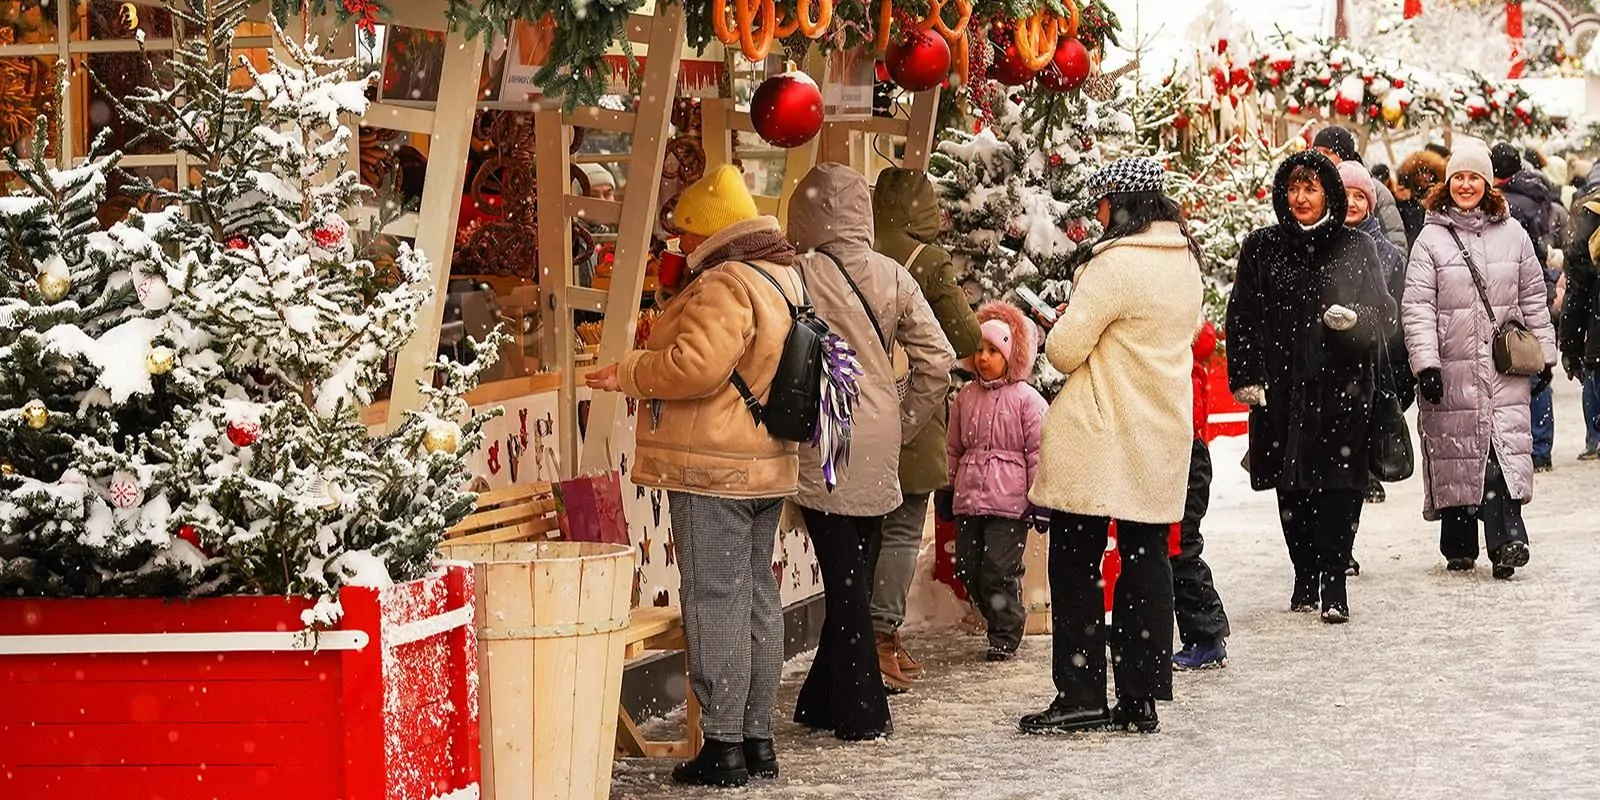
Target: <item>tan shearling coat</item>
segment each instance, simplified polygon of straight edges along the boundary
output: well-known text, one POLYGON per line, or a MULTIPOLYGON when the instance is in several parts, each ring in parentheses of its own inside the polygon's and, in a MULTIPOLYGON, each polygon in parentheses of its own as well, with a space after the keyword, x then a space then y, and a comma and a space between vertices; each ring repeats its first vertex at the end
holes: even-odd
POLYGON ((1072 513, 1147 523, 1174 523, 1183 517, 1192 436, 1191 344, 1201 322, 1202 287, 1199 269, 1176 222, 1156 222, 1146 232, 1096 245, 1094 257, 1079 269, 1068 307, 1047 338, 1045 353, 1051 364, 1068 378, 1045 416, 1038 472, 1029 496, 1033 504, 1072 513))
MULTIPOLYGON (((758 398, 765 399, 792 321, 787 307, 776 288, 747 264, 726 261, 699 272, 682 293, 671 299, 655 322, 645 350, 632 352, 620 362, 618 374, 624 394, 641 399, 632 480, 638 485, 732 499, 791 496, 797 488, 798 444, 772 437, 764 427, 758 427, 729 378, 736 368, 758 398)), ((708 252, 750 228, 777 231, 777 219, 766 217, 736 225, 707 241, 701 251, 708 252)), ((796 299, 801 296, 797 275, 789 267, 755 261, 796 299)))

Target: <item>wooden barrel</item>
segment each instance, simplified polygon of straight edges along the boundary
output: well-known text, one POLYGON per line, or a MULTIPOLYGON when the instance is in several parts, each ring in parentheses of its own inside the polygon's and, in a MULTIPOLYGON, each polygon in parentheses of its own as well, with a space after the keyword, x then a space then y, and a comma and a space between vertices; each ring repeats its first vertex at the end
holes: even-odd
POLYGON ((632 547, 584 542, 551 541, 443 546, 445 556, 475 563, 483 797, 493 800, 605 800, 609 793, 634 570, 632 547))

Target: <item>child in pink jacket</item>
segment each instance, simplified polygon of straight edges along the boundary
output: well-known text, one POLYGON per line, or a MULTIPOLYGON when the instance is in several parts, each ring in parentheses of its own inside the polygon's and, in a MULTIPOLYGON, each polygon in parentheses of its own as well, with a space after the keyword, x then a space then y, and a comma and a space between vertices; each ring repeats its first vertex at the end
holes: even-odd
POLYGON ((1023 312, 1006 302, 985 303, 977 312, 983 342, 972 360, 978 378, 960 390, 949 413, 948 460, 957 523, 956 570, 973 602, 987 621, 988 661, 1007 661, 1014 657, 1021 640, 1026 616, 1021 597, 1021 581, 1028 528, 1041 514, 1027 499, 1038 465, 1042 420, 1048 404, 1028 382, 1037 352, 1036 329, 1023 312))

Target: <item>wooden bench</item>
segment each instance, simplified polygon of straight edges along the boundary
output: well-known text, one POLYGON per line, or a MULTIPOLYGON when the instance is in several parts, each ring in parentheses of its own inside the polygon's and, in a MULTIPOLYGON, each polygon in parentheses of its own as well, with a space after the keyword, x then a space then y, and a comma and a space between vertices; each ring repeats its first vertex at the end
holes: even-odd
POLYGON ((684 650, 684 684, 686 696, 686 715, 684 736, 674 740, 647 740, 630 713, 618 705, 617 755, 656 758, 694 758, 701 748, 700 711, 688 674, 686 645, 681 614, 678 608, 645 607, 634 609, 631 616, 625 653, 625 660, 633 661, 651 652, 660 651, 684 650))
POLYGON ((476 511, 446 533, 449 544, 489 544, 559 538, 559 520, 552 483, 516 485, 479 494, 476 511))

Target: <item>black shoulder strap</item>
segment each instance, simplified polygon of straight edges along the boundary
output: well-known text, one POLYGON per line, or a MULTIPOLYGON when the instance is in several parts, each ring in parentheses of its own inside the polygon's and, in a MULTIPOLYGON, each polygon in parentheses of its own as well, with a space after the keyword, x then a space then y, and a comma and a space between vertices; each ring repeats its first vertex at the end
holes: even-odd
MULTIPOLYGON (((802 309, 810 309, 811 305, 803 280, 798 269, 792 269, 800 283, 800 306, 790 300, 786 291, 770 273, 752 262, 739 262, 757 272, 775 287, 788 307, 792 320, 798 319, 802 309)), ((729 380, 741 396, 744 404, 758 427, 763 424, 763 408, 759 400, 736 369, 731 374, 729 380)))
POLYGON ((885 336, 869 303, 857 284, 838 258, 828 252, 819 250, 819 252, 834 262, 856 296, 859 302, 865 311, 872 326, 881 344, 887 352, 891 350, 891 343, 885 336))
POLYGON ((1474 284, 1488 316, 1492 326, 1498 326, 1492 306, 1489 299, 1484 281, 1471 257, 1469 250, 1464 244, 1453 225, 1446 225, 1447 230, 1457 246, 1472 277, 1474 284))

